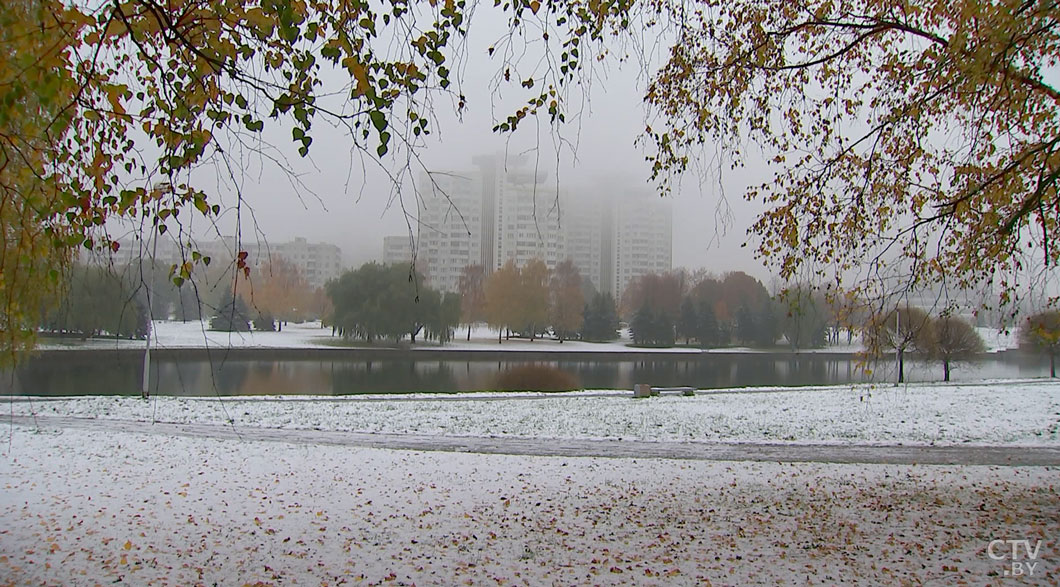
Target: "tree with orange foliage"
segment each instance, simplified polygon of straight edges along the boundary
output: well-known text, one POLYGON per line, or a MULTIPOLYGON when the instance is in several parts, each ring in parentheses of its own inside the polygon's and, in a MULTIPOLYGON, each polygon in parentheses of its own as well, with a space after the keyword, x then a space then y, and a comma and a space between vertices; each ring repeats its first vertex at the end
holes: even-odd
POLYGON ((582 286, 582 278, 578 269, 572 261, 568 259, 557 266, 551 278, 549 295, 550 299, 549 315, 552 328, 560 342, 581 330, 584 318, 585 301, 582 286))
POLYGON ((314 304, 314 292, 297 266, 280 257, 273 257, 270 262, 252 277, 249 298, 249 306, 259 314, 272 316, 281 323, 289 321, 302 322, 309 315, 314 304))
POLYGON ((628 320, 646 304, 653 313, 663 315, 672 323, 679 317, 682 300, 685 293, 687 280, 683 271, 676 270, 663 273, 649 273, 632 280, 627 286, 621 297, 621 315, 628 320))
POLYGON ((1050 376, 1056 378, 1056 357, 1060 352, 1060 311, 1048 310, 1036 314, 1027 318, 1019 332, 1020 347, 1036 349, 1047 354, 1050 360, 1050 376))
POLYGON ((519 318, 517 324, 521 332, 529 335, 531 341, 535 340, 538 333, 546 328, 549 318, 549 291, 550 271, 542 259, 531 259, 521 270, 520 275, 519 304, 519 318))
POLYGON ((509 260, 503 266, 488 277, 485 283, 484 291, 485 299, 485 314, 487 323, 490 327, 498 329, 498 343, 501 343, 501 338, 505 330, 509 330, 517 325, 519 318, 519 304, 520 272, 513 260, 509 260))

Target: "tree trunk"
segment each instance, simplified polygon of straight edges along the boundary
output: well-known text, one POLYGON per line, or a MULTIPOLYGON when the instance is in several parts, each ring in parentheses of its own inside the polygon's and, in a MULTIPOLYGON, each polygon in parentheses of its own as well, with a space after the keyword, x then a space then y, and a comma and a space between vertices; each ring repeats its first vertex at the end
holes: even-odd
POLYGON ((1051 376, 1052 378, 1056 378, 1055 354, 1056 353, 1050 353, 1050 360, 1051 376))
POLYGON ((950 379, 950 363, 948 359, 943 359, 944 373, 944 381, 949 383, 950 379))
POLYGON ((471 324, 469 322, 468 326, 467 335, 467 341, 470 341, 471 328, 471 324))
POLYGON ((501 344, 502 342, 503 328, 500 328, 498 331, 498 344, 501 344))
POLYGON ((899 360, 899 364, 898 383, 904 383, 904 350, 899 350, 898 353, 899 360))

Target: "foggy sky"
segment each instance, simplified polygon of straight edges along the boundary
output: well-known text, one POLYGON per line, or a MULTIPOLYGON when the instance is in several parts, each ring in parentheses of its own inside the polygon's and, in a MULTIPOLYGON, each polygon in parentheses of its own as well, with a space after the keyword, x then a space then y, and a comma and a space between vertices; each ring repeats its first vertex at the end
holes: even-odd
MULTIPOLYGON (((468 97, 468 109, 459 120, 449 98, 442 96, 434 100, 434 133, 418 154, 430 170, 473 170, 472 157, 502 151, 514 156, 523 153, 553 182, 558 178, 561 188, 575 192, 592 191, 605 182, 619 181, 651 190, 649 164, 644 161, 645 152, 634 143, 646 125, 642 101, 644 81, 638 64, 597 66, 578 116, 579 93, 570 94, 575 111, 558 131, 550 127, 547 118, 528 119, 514 135, 497 135, 490 128, 517 108, 521 97, 514 88, 503 87, 500 95, 489 88, 501 65, 500 59, 488 59, 486 49, 504 30, 502 18, 479 7, 470 27, 465 63, 453 69, 463 82, 457 90, 468 97), (556 154, 561 137, 567 144, 556 154)), ((397 200, 390 180, 371 155, 351 151, 351 141, 344 131, 319 120, 311 133, 314 140, 308 160, 298 157, 287 128, 268 120, 261 141, 262 148, 281 159, 288 169, 254 152, 226 149, 235 162, 233 172, 248 206, 240 211, 240 230, 243 239, 283 242, 298 237, 340 245, 347 264, 354 266, 381 257, 383 236, 409 234, 408 221, 401 206, 415 215, 416 205, 410 179, 419 179, 420 167, 414 165, 397 200)), ((673 267, 704 268, 717 273, 742 269, 769 284, 769 272, 753 257, 753 243, 742 249, 747 230, 760 206, 742 201, 745 186, 768 180, 764 165, 751 165, 732 173, 726 165, 720 186, 716 177, 701 179, 690 173, 673 193, 673 267), (730 217, 719 216, 719 201, 728 201, 730 217)), ((234 186, 224 165, 205 165, 192 175, 197 186, 220 196, 224 205, 234 206, 234 186)), ((215 229, 196 218, 191 231, 199 238, 235 233, 235 210, 228 209, 215 229)), ((388 154, 381 163, 391 169, 401 167, 401 161, 388 154)))

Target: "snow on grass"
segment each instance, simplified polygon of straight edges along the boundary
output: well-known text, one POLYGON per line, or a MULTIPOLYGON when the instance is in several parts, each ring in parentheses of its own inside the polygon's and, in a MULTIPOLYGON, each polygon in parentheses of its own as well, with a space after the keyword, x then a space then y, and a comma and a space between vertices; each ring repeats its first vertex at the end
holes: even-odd
POLYGON ((1043 381, 999 382, 979 384, 921 384, 902 387, 857 385, 798 388, 734 389, 688 397, 667 396, 634 400, 628 392, 498 395, 463 394, 452 396, 372 396, 361 398, 229 398, 217 399, 158 397, 147 401, 130 397, 91 397, 44 401, 19 401, 11 404, 12 413, 188 423, 234 424, 238 427, 291 428, 390 433, 538 438, 590 438, 665 441, 707 441, 866 444, 911 444, 1060 445, 1060 382, 1043 381))
MULTIPOLYGON (((288 323, 281 332, 258 332, 230 333, 209 330, 209 321, 178 322, 174 321, 155 321, 152 345, 158 348, 198 348, 206 346, 213 348, 323 348, 353 344, 333 335, 330 328, 322 328, 319 321, 298 324, 288 323)), ((472 328, 470 341, 466 339, 466 327, 456 329, 455 340, 441 346, 433 342, 419 341, 412 348, 425 351, 444 350, 535 351, 573 352, 577 351, 610 352, 686 353, 753 353, 771 349, 754 349, 742 347, 728 347, 703 350, 689 347, 651 348, 632 347, 628 330, 622 330, 619 340, 599 343, 576 341, 559 342, 550 338, 538 339, 532 342, 527 339, 510 339, 498 344, 496 331, 481 324, 472 328)), ((144 340, 91 339, 87 340, 43 338, 40 349, 107 348, 144 348, 144 340)), ((1015 331, 999 331, 992 328, 976 327, 989 353, 1018 348, 1018 339, 1015 331)), ((857 353, 864 350, 858 334, 850 344, 843 333, 840 344, 816 349, 803 349, 803 352, 857 353)))
POLYGON ((1035 572, 1024 584, 1057 584, 1060 566, 1057 470, 1045 468, 1009 468, 694 462, 669 460, 538 457, 417 452, 69 430, 37 433, 16 426, 0 448, 0 583, 22 585, 212 585, 362 584, 369 585, 513 585, 978 584, 1014 584, 1005 574, 1010 561, 990 559, 987 549, 991 540, 1042 540, 1035 572))
MULTIPOLYGON (((198 348, 206 346, 214 348, 310 348, 326 346, 337 338, 332 337, 330 328, 322 328, 319 321, 299 324, 289 323, 279 332, 223 332, 210 330, 208 321, 177 322, 173 321, 153 321, 152 348, 198 348)), ((88 348, 99 349, 122 348, 142 348, 146 345, 144 340, 102 339, 90 339, 82 341, 75 338, 69 339, 41 338, 40 349, 88 348)))

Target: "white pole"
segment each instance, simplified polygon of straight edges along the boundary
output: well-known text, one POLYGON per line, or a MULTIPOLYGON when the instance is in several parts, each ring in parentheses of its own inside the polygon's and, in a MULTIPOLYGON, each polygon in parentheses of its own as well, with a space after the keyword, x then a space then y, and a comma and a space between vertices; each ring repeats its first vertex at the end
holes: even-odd
MULTIPOLYGON (((153 328, 153 322, 150 309, 148 311, 149 325, 149 329, 147 334, 143 366, 143 375, 141 395, 142 399, 147 399, 149 395, 150 367, 150 357, 151 331, 153 328)), ((150 296, 148 296, 148 302, 150 305, 150 296)))
POLYGON ((900 382, 901 373, 900 358, 900 346, 904 346, 904 340, 902 337, 900 330, 900 310, 896 306, 896 334, 895 332, 896 339, 900 343, 895 347, 896 373, 896 387, 900 382))

